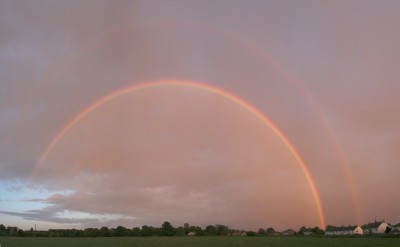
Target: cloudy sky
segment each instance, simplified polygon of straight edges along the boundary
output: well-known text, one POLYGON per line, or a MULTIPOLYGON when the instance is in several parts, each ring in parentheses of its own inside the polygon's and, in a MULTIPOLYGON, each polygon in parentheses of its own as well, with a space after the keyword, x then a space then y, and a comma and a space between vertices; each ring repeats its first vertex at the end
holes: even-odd
POLYGON ((400 103, 399 62, 400 52, 400 1, 91 1, 6 1, 0 3, 0 223, 28 229, 37 223, 39 228, 84 227, 161 225, 166 219, 176 226, 187 222, 194 225, 224 224, 237 228, 255 229, 272 226, 278 229, 308 226, 360 224, 383 219, 394 224, 399 223, 398 178, 400 174, 400 103), (66 131, 45 155, 46 149, 69 122, 91 104, 119 89, 156 81, 169 84, 173 79, 188 84, 199 83, 234 95, 266 117, 285 135, 307 165, 303 167, 276 131, 241 104, 208 90, 177 86, 161 86, 132 91, 113 98, 89 112, 66 131), (320 197, 323 215, 318 214, 320 197), (319 194, 314 196, 312 182, 319 194), (311 184, 305 171, 311 174, 311 184))

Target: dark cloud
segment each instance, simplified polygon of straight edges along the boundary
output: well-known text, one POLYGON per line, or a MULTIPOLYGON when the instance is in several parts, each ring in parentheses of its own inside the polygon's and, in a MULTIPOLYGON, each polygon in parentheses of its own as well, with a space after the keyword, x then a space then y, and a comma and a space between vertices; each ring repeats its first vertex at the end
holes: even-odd
POLYGON ((46 199, 36 198, 31 198, 27 199, 23 200, 23 201, 28 202, 46 202, 46 199))
POLYGON ((94 225, 98 225, 100 221, 96 219, 90 218, 79 218, 79 219, 68 217, 70 218, 60 217, 56 215, 60 212, 56 207, 49 207, 39 210, 32 210, 25 212, 18 212, 0 211, 0 214, 4 214, 7 215, 20 217, 26 220, 35 221, 42 221, 54 223, 66 224, 71 225, 71 224, 76 225, 87 226, 94 225))

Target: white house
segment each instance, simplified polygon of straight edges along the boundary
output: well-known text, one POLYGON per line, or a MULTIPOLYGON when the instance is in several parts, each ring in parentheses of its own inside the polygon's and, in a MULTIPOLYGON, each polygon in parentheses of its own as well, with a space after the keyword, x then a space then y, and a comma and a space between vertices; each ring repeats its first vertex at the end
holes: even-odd
POLYGON ((374 221, 376 222, 365 224, 367 225, 363 225, 364 234, 381 234, 387 232, 387 229, 390 229, 390 226, 384 221, 378 221, 380 222, 374 221))
POLYGON ((231 234, 232 236, 243 237, 247 236, 247 233, 245 231, 241 230, 237 230, 232 233, 231 234))
POLYGON ((362 235, 363 233, 363 229, 359 226, 348 226, 343 228, 344 235, 362 235))
POLYGON ((310 230, 307 230, 303 232, 303 235, 308 236, 313 234, 314 233, 310 230))
POLYGON ((337 227, 328 225, 325 230, 325 235, 342 235, 340 234, 341 232, 341 227, 337 227))
POLYGON ((325 235, 332 235, 330 236, 339 235, 352 235, 356 234, 361 235, 363 234, 363 229, 359 226, 352 226, 348 225, 350 226, 340 226, 342 227, 328 226, 326 228, 325 235))
POLYGON ((391 229, 390 233, 395 234, 400 234, 400 223, 397 224, 392 226, 391 229))

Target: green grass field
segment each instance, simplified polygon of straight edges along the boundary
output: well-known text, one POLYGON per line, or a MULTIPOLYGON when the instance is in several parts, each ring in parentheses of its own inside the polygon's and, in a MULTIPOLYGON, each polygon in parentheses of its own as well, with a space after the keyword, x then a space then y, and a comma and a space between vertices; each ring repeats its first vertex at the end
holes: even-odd
POLYGON ((76 247, 165 247, 240 247, 260 247, 282 247, 286 246, 291 247, 311 247, 315 246, 334 247, 348 246, 349 247, 387 246, 400 247, 400 238, 337 238, 281 237, 192 237, 150 237, 146 238, 140 237, 131 238, 127 237, 115 238, 28 238, 6 237, 0 237, 0 243, 1 247, 76 247))

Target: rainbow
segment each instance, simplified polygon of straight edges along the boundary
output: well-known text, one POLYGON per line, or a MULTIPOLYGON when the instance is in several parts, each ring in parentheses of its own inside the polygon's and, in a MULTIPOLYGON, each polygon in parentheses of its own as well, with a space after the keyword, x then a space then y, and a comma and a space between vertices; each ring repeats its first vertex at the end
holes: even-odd
POLYGON ((309 170, 302 157, 290 141, 278 127, 258 110, 250 104, 234 94, 220 88, 219 88, 205 84, 189 81, 166 80, 164 81, 158 81, 142 83, 133 85, 119 89, 108 94, 99 99, 84 109, 68 122, 56 135, 42 153, 32 172, 32 176, 33 178, 43 164, 49 154, 57 144, 64 136, 71 129, 91 112, 106 103, 120 96, 130 93, 146 89, 165 87, 185 87, 208 92, 215 95, 220 96, 242 107, 271 129, 289 150, 301 168, 311 189, 316 205, 320 222, 320 226, 323 230, 326 226, 325 217, 322 203, 317 188, 309 170))

